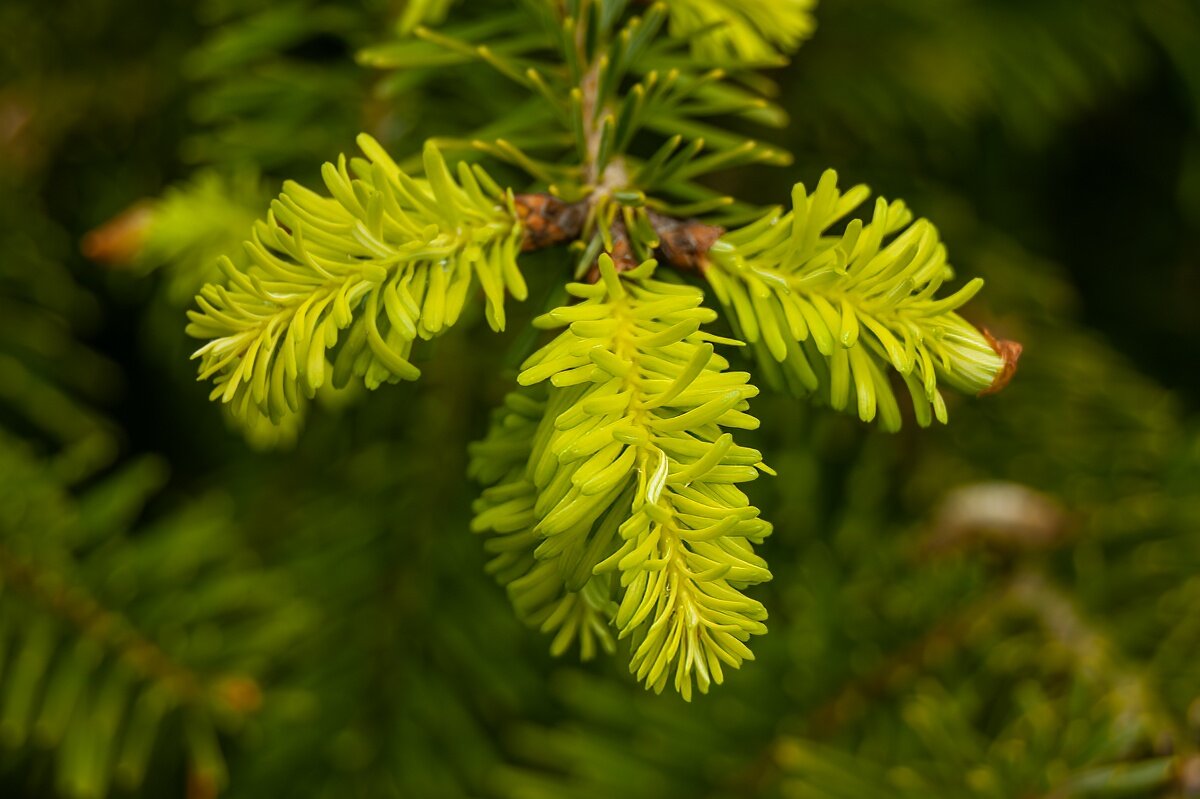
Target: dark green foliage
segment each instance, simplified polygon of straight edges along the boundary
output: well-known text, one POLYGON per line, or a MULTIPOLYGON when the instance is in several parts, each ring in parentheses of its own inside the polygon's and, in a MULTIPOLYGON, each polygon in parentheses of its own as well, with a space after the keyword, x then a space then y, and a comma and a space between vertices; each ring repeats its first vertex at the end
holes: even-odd
MULTIPOLYGON (((370 389, 421 375, 412 362, 414 343, 441 335, 461 317, 476 277, 486 298, 486 320, 497 333, 505 328, 504 296, 528 297, 518 254, 563 244, 582 254, 575 271, 590 281, 566 286, 579 303, 538 318, 535 325, 570 329, 525 362, 519 383, 553 383, 536 427, 518 414, 498 417, 491 444, 475 448, 474 471, 491 476, 475 527, 507 536, 489 543, 517 560, 493 562, 523 617, 556 635, 552 650, 562 653, 578 631, 586 653, 609 640, 608 624, 635 641, 630 670, 659 692, 674 668, 674 687, 686 698, 724 680, 721 663, 734 668, 754 655, 744 642, 765 630, 766 609, 741 590, 771 578, 764 561, 749 548, 769 533, 757 507, 735 486, 767 470, 756 451, 735 447, 725 427, 756 429, 745 400, 758 393, 746 373, 721 374, 729 364, 709 345, 741 346, 743 342, 698 331, 721 316, 702 308, 704 291, 647 278, 660 260, 709 284, 741 336, 754 345, 769 379, 871 422, 878 413, 886 430, 900 429, 900 409, 881 364, 894 368, 908 386, 920 425, 948 419, 938 381, 976 395, 998 391, 1010 380, 1021 348, 998 342, 954 312, 983 286, 978 278, 946 297, 937 292, 954 274, 932 223, 912 219, 905 204, 878 199, 872 221, 851 220, 840 235, 832 229, 868 196, 865 186, 841 193, 830 169, 810 195, 797 183, 787 215, 773 210, 733 232, 689 216, 702 213, 731 223, 747 210, 731 198, 710 197, 700 178, 749 163, 788 164, 791 156, 707 121, 772 111, 762 88, 744 85, 754 67, 783 62, 811 25, 806 3, 727 5, 717 0, 676 0, 631 16, 623 0, 582 0, 562 5, 534 1, 499 28, 471 28, 482 44, 416 26, 417 39, 369 55, 378 62, 425 71, 460 62, 497 73, 534 94, 532 109, 499 116, 528 124, 540 108, 570 147, 543 160, 502 137, 472 139, 470 148, 525 170, 536 184, 505 189, 477 164, 448 165, 432 139, 422 147, 423 178, 414 177, 366 133, 358 137, 367 160, 340 158, 322 168, 328 199, 289 181, 245 246, 246 266, 220 260, 223 277, 201 288, 186 332, 204 342, 193 356, 213 393, 256 441, 290 440, 309 401, 327 384, 342 389, 357 377, 370 389), (509 449, 529 459, 522 471, 509 449)), ((441 5, 421 11, 441 17, 441 5)))
MULTIPOLYGON (((285 426, 261 425, 229 426, 195 382, 181 316, 187 297, 218 275, 214 252, 250 268, 241 245, 286 179, 320 187, 319 169, 367 129, 406 174, 421 174, 423 142, 434 139, 461 182, 478 161, 499 186, 584 197, 593 178, 577 161, 570 67, 559 63, 550 0, 425 2, 143 4, 122 0, 0 4, 0 247, 0 795, 19 797, 545 797, 1181 797, 1196 793, 1200 560, 1200 432, 1195 423, 1195 253, 1200 251, 1198 13, 1190 0, 725 2, 599 3, 617 32, 635 15, 691 39, 661 38, 611 79, 612 98, 649 96, 638 123, 607 134, 637 183, 600 207, 582 247, 521 255, 528 300, 504 302, 504 336, 495 336, 497 298, 473 288, 445 336, 417 335, 404 356, 423 377, 376 391, 320 389, 285 426), (526 477, 531 433, 555 396, 602 390, 605 356, 550 370, 504 406, 526 360, 556 335, 598 337, 585 326, 536 335, 532 322, 567 323, 565 282, 585 279, 615 219, 636 233, 652 213, 698 214, 736 229, 758 220, 802 181, 811 200, 827 166, 933 219, 960 275, 986 279, 986 293, 954 314, 1026 344, 1020 374, 997 399, 938 394, 954 423, 922 429, 887 346, 860 323, 857 344, 898 400, 874 428, 768 388, 770 382, 868 417, 853 369, 834 392, 828 353, 801 335, 772 344, 709 291, 703 326, 669 347, 717 345, 711 363, 744 391, 728 419, 762 421, 733 429, 722 480, 765 462, 777 475, 742 484, 757 510, 754 551, 771 562, 772 581, 734 586, 770 629, 749 639, 755 658, 692 702, 646 692, 625 666, 645 639, 617 628, 624 570, 551 570, 533 552, 553 537, 489 510, 526 477), (85 232, 130 206, 149 212, 107 238, 108 271, 75 253, 85 232), (761 71, 803 40, 791 67, 761 71), (817 383, 791 370, 799 346, 817 383), (731 376, 754 371, 762 394, 731 376)), ((627 520, 602 518, 558 553, 578 568, 598 534, 627 520)), ((714 428, 662 462, 675 469, 725 438, 714 428)), ((674 290, 706 285, 661 263, 653 279, 674 290)), ((833 343, 854 328, 838 318, 821 317, 833 343)), ((370 169, 345 167, 370 195, 370 169)), ((275 219, 281 249, 296 226, 275 219)), ((845 220, 817 237, 842 242, 845 220)), ((273 249, 285 269, 299 250, 273 249)))

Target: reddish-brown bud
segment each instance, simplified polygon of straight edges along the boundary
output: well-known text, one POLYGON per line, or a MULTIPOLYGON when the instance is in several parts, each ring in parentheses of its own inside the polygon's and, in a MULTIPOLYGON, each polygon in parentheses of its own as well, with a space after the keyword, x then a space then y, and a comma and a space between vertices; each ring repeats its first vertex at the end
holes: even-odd
POLYGON ((587 215, 586 203, 570 204, 549 194, 522 194, 515 196, 514 201, 518 216, 524 231, 522 251, 532 251, 572 241, 579 236, 587 215))
POLYGON ((134 262, 140 254, 154 216, 154 210, 151 203, 142 200, 85 235, 81 243, 81 250, 84 256, 91 260, 111 266, 125 266, 134 262))
MULTIPOLYGON (((640 262, 634 252, 626 226, 622 220, 618 219, 613 224, 611 230, 612 246, 607 252, 613 260, 615 270, 619 273, 632 270, 638 266, 640 262)), ((600 276, 598 264, 593 264, 587 276, 588 282, 594 283, 599 280, 600 276)))
POLYGON ((215 687, 218 697, 232 710, 240 714, 247 714, 255 712, 261 707, 263 698, 261 689, 257 682, 250 677, 238 675, 232 675, 222 679, 215 687))
POLYGON ((695 219, 679 220, 651 211, 648 216, 660 240, 659 250, 665 263, 677 269, 683 270, 700 271, 705 267, 707 253, 725 231, 722 227, 707 224, 695 219))
POLYGON ((980 329, 989 344, 1003 360, 1004 364, 989 387, 980 392, 979 396, 983 396, 998 393, 1008 385, 1016 373, 1023 348, 1022 344, 1015 341, 995 338, 985 327, 980 329))

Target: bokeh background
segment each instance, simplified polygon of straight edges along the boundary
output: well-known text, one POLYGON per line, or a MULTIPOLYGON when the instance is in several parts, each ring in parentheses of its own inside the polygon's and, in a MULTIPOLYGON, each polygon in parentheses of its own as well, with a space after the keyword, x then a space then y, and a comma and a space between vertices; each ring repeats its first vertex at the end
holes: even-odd
MULTIPOLYGON (((183 313, 220 253, 234 249, 286 177, 315 185, 319 167, 368 129, 400 157, 418 152, 425 136, 465 136, 524 101, 503 86, 476 102, 486 72, 454 67, 427 81, 384 65, 402 3, 301 1, 4 0, 0 19, 0 796, 463 797, 937 797, 1200 796, 1200 148, 1200 5, 1192 0, 821 0, 816 34, 774 79, 787 126, 745 129, 794 153, 791 167, 750 167, 721 175, 718 188, 749 201, 774 204, 829 165, 936 220, 959 272, 988 280, 967 316, 1026 346, 1018 378, 998 397, 953 401, 949 427, 888 435, 781 395, 759 398, 760 446, 780 475, 749 492, 777 528, 762 550, 776 578, 756 592, 772 615, 754 662, 693 703, 643 692, 618 659, 551 659, 543 636, 518 624, 467 526, 475 489, 466 481, 466 444, 480 436, 527 343, 519 334, 563 268, 548 257, 530 267, 535 291, 501 338, 474 322, 426 350, 421 382, 327 399, 281 440, 244 440, 195 383, 183 313)), ((470 0, 475 15, 505 3, 470 0)))

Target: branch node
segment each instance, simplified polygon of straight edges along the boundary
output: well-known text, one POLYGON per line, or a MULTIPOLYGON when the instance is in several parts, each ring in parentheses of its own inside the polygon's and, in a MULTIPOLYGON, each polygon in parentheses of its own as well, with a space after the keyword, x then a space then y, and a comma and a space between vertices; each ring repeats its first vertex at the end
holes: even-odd
POLYGON ((651 210, 648 216, 660 239, 659 249, 666 264, 682 271, 692 271, 701 272, 706 268, 708 251, 725 232, 724 228, 708 224, 695 219, 680 220, 651 210))
POLYGON ((587 216, 586 203, 568 203, 549 194, 520 194, 513 197, 516 211, 524 232, 522 251, 533 251, 572 241, 579 236, 587 216))

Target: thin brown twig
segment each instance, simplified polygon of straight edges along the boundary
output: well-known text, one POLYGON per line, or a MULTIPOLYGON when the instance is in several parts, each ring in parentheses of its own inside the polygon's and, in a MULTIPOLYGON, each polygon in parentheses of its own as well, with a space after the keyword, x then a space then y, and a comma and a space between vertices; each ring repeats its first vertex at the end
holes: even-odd
MULTIPOLYGON (((6 547, 0 546, 0 582, 21 590, 39 604, 103 647, 117 651, 121 659, 146 678, 161 685, 182 703, 193 704, 204 702, 204 679, 175 660, 158 645, 134 629, 124 617, 107 609, 87 593, 73 589, 41 573, 29 558, 19 556, 6 547)), ((229 709, 239 714, 252 713, 261 705, 261 689, 256 681, 245 675, 230 675, 219 680, 215 685, 216 694, 229 709)))

